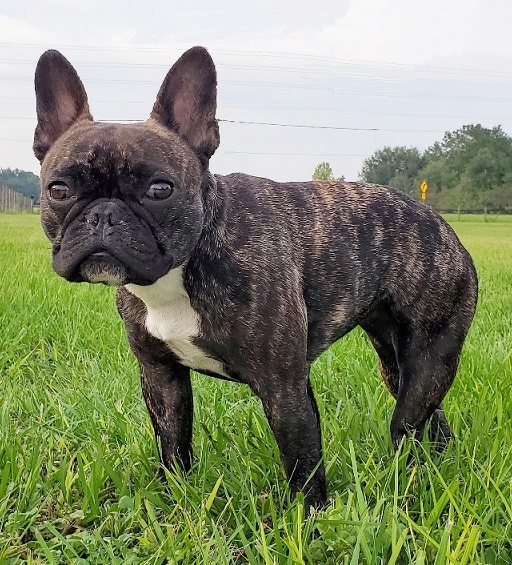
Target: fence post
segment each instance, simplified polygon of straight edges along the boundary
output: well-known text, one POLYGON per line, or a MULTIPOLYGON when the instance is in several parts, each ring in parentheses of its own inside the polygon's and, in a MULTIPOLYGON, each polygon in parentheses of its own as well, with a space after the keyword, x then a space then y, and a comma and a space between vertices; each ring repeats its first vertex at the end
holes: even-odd
POLYGON ((28 197, 7 187, 0 187, 0 212, 11 211, 17 212, 26 211, 33 212, 34 202, 34 197, 28 197))

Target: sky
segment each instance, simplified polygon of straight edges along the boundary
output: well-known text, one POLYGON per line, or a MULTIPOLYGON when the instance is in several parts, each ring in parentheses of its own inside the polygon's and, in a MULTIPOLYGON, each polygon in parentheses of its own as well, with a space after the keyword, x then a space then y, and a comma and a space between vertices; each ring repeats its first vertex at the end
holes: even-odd
POLYGON ((408 146, 423 150, 442 138, 444 133, 475 122, 488 127, 499 125, 512 136, 512 2, 508 0, 333 0, 226 0, 189 2, 157 0, 130 3, 123 0, 46 0, 35 7, 33 0, 0 1, 0 167, 20 168, 38 173, 39 167, 31 148, 36 121, 33 79, 37 59, 47 48, 58 49, 73 63, 85 85, 93 118, 108 121, 142 121, 148 117, 164 75, 183 51, 195 45, 204 45, 215 60, 218 76, 218 113, 221 143, 209 166, 217 175, 240 171, 281 181, 310 179, 318 162, 329 161, 335 176, 357 181, 364 159, 386 146, 408 146))

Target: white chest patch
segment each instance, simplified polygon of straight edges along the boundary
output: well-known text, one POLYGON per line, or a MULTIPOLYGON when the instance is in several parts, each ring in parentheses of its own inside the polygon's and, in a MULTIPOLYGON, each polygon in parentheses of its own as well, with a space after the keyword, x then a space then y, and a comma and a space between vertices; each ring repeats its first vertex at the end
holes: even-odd
POLYGON ((149 286, 141 286, 133 284, 126 284, 125 288, 145 303, 147 310, 146 328, 151 335, 165 342, 168 346, 184 365, 196 370, 212 372, 227 377, 221 362, 210 357, 192 342, 200 334, 200 319, 198 313, 192 308, 189 297, 183 285, 183 271, 181 267, 172 270, 149 286))

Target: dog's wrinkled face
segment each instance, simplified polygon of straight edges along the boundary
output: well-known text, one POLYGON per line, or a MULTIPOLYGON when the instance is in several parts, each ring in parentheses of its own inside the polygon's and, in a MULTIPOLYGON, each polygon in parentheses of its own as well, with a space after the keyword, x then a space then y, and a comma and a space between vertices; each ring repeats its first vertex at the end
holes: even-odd
POLYGON ((58 274, 70 281, 99 282, 116 285, 131 283, 142 285, 152 284, 171 269, 184 263, 190 255, 199 238, 203 225, 201 189, 209 158, 218 144, 218 130, 215 118, 215 71, 206 51, 195 48, 185 54, 170 71, 163 84, 149 121, 133 125, 97 123, 90 116, 85 91, 74 69, 60 53, 51 51, 42 56, 36 72, 36 87, 38 122, 34 142, 35 155, 41 160, 41 211, 43 226, 53 245, 53 267, 58 274))
POLYGON ((170 269, 183 263, 197 242, 202 226, 202 204, 200 196, 200 184, 202 173, 198 160, 188 156, 184 143, 171 133, 150 124, 130 125, 115 125, 91 123, 74 128, 57 141, 45 158, 41 173, 42 187, 41 204, 45 220, 45 230, 53 243, 53 260, 56 273, 71 281, 103 282, 110 284, 151 284, 170 269))

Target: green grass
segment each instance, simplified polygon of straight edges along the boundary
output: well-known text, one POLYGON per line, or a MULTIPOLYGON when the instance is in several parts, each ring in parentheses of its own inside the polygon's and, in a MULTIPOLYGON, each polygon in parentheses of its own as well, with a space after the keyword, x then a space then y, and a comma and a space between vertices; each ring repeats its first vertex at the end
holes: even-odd
POLYGON ((481 291, 479 308, 463 354, 459 374, 445 402, 447 415, 457 438, 440 457, 427 444, 407 445, 394 455, 387 426, 394 404, 378 375, 376 356, 362 333, 356 330, 325 353, 313 368, 312 378, 323 419, 324 448, 331 503, 311 518, 305 517, 301 499, 290 502, 278 451, 257 399, 244 387, 195 375, 194 466, 189 476, 161 475, 151 425, 140 394, 137 368, 116 313, 111 288, 66 283, 50 271, 50 245, 43 236, 37 215, 2 215, 0 225, 0 564, 34 563, 261 564, 303 563, 312 564, 512 564, 512 219, 485 222, 473 216, 452 224, 474 257, 480 277, 481 291))

